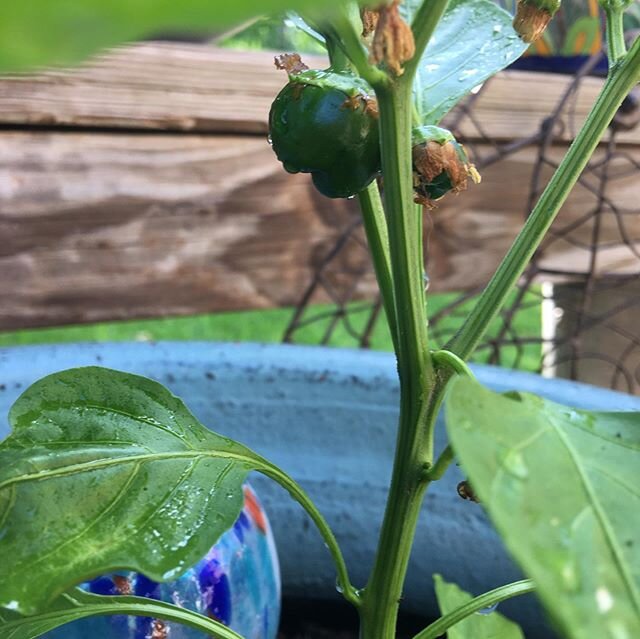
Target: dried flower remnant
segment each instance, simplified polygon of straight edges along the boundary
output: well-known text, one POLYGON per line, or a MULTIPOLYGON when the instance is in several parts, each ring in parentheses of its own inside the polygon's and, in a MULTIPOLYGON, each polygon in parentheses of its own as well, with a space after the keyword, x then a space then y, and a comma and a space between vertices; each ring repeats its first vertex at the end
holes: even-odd
POLYGON ((295 75, 310 68, 302 61, 301 56, 297 53, 286 53, 275 56, 274 61, 276 68, 286 71, 288 75, 295 75))
POLYGON ((403 71, 402 64, 412 58, 415 53, 415 44, 412 30, 400 15, 399 8, 399 0, 393 0, 390 4, 381 6, 377 11, 379 16, 371 46, 370 59, 373 64, 384 63, 391 73, 396 76, 402 75, 403 71))
POLYGON ((524 42, 531 43, 539 39, 543 34, 547 26, 559 8, 560 6, 560 0, 519 0, 516 13, 513 22, 513 26, 524 42))
POLYGON ((475 167, 469 160, 463 146, 457 142, 452 134, 445 129, 434 126, 425 126, 414 129, 412 155, 414 171, 414 181, 415 201, 429 208, 434 208, 435 202, 450 191, 456 193, 466 189, 469 176, 474 183, 479 183, 481 179, 475 167))
POLYGON ((366 8, 362 8, 360 13, 362 21, 363 26, 362 35, 363 38, 367 38, 375 32, 378 22, 379 18, 379 14, 377 10, 373 9, 366 8))
POLYGON ((357 110, 363 105, 363 112, 368 114, 377 120, 379 117, 378 103, 376 98, 372 96, 361 94, 356 94, 356 95, 348 97, 343 104, 342 107, 346 109, 357 110))

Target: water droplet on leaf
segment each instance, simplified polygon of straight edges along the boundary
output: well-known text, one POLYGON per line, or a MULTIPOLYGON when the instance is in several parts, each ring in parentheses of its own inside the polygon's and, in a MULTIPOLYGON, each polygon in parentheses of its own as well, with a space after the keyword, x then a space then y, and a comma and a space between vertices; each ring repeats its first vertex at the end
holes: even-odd
POLYGON ((495 612, 498 606, 498 602, 494 604, 486 607, 479 610, 478 610, 476 614, 487 615, 491 614, 491 613, 495 612))
POLYGON ((502 465, 505 471, 511 475, 520 479, 527 479, 529 472, 521 453, 517 451, 509 451, 502 457, 502 465))

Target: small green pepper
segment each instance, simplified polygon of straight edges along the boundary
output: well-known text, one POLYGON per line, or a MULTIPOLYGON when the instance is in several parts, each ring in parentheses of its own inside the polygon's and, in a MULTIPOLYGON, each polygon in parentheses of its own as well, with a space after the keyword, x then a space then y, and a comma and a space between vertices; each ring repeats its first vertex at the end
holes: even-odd
POLYGON ((380 159, 377 106, 372 90, 363 80, 351 74, 328 71, 304 70, 294 75, 290 74, 290 80, 273 102, 269 116, 270 137, 275 153, 287 171, 310 173, 317 189, 326 196, 333 198, 351 197, 364 189, 380 171, 380 159))
POLYGON ((414 174, 414 183, 415 201, 429 207, 433 207, 435 201, 441 198, 449 191, 456 193, 466 189, 468 176, 476 183, 480 182, 480 175, 470 161, 463 146, 458 143, 450 131, 436 126, 422 126, 412 130, 412 154, 414 174))

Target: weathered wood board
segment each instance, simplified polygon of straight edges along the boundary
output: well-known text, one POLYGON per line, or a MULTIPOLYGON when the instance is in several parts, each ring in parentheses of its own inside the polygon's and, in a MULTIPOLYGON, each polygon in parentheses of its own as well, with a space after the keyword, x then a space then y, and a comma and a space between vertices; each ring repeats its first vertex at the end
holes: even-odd
MULTIPOLYGON (((73 71, 58 70, 33 76, 7 76, 0 79, 0 123, 27 124, 46 127, 57 125, 191 131, 263 133, 267 130, 267 116, 272 99, 285 83, 285 74, 274 67, 272 52, 245 52, 184 43, 143 43, 113 50, 73 71)), ((474 104, 474 112, 488 138, 494 140, 513 140, 532 135, 556 106, 571 80, 571 76, 507 71, 493 78, 474 104)), ((569 141, 588 113, 604 81, 597 78, 585 78, 573 99, 572 125, 560 132, 559 140, 569 141)), ((619 135, 619 142, 640 144, 640 127, 619 135)), ((477 129, 468 120, 459 129, 467 137, 479 137, 477 129)), ((320 68, 327 64, 321 57, 305 56, 309 66, 320 68)))
MULTIPOLYGON (((130 133, 4 131, 0 136, 0 329, 288 305, 298 302, 316 267, 355 214, 355 202, 326 200, 313 189, 307 176, 285 174, 263 136, 130 133)), ((483 183, 444 201, 433 213, 429 266, 432 291, 469 289, 486 281, 522 224, 534 150, 528 148, 483 172, 483 183)), ((594 200, 584 189, 577 189, 560 217, 560 224, 579 219, 594 200)), ((618 182, 619 195, 629 207, 637 207, 636 180, 633 174, 618 182)), ((619 230, 613 218, 603 221, 603 238, 619 242, 619 230)), ((356 248, 342 256, 347 266, 361 269, 361 252, 356 248)), ((549 257, 565 265, 567 247, 557 244, 549 247, 549 257)), ((373 278, 364 278, 356 295, 367 298, 375 293, 373 278)), ((575 231, 586 239, 591 229, 586 224, 575 231)), ((588 258, 585 253, 574 257, 576 264, 588 258)), ((630 231, 639 237, 637 221, 630 231)))

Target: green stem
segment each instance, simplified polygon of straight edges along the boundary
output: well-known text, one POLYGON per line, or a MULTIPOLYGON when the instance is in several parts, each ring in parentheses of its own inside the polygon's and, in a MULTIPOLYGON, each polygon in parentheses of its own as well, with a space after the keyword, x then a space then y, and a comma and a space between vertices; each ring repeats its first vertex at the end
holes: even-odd
POLYGON ((356 607, 362 605, 358 590, 351 584, 345 561, 338 543, 330 527, 307 494, 295 481, 279 468, 263 458, 258 458, 259 464, 256 464, 256 470, 275 481, 285 488, 289 493, 304 509, 312 520, 322 537, 334 561, 337 573, 337 587, 345 599, 356 607))
POLYGON ((398 609, 421 504, 429 482, 424 475, 424 469, 433 460, 433 429, 443 393, 428 350, 427 320, 423 273, 422 211, 413 204, 413 176, 411 154, 411 134, 413 109, 412 82, 422 54, 449 0, 430 0, 422 3, 412 25, 416 42, 416 55, 406 64, 403 76, 395 81, 377 81, 376 77, 369 80, 376 92, 380 113, 381 148, 386 218, 388 227, 392 277, 397 321, 397 341, 395 345, 400 381, 400 413, 398 434, 390 488, 372 573, 362 596, 360 638, 365 639, 394 639, 398 609))
POLYGON ((409 393, 416 398, 423 394, 433 379, 433 371, 427 347, 427 324, 425 302, 422 245, 422 212, 413 202, 413 178, 411 154, 411 128, 412 118, 410 85, 402 83, 390 89, 380 88, 376 91, 380 112, 380 125, 382 168, 386 217, 388 226, 392 275, 398 321, 398 364, 401 383, 416 390, 409 393))
POLYGON ((416 52, 412 59, 404 64, 404 71, 407 76, 412 78, 421 60, 424 51, 449 3, 449 0, 424 0, 418 10, 415 14, 411 25, 414 36, 415 46, 416 52))
POLYGON ((606 21, 606 36, 609 65, 611 69, 614 64, 626 54, 626 46, 624 32, 623 21, 624 7, 611 3, 605 7, 606 21))
POLYGON ((445 350, 440 350, 432 352, 432 359, 437 368, 444 368, 461 375, 473 378, 475 378, 475 375, 464 361, 452 352, 445 350))
POLYGON ((363 218, 364 227, 377 281, 379 286, 393 344, 394 350, 398 351, 397 321, 389 249, 389 242, 387 224, 377 183, 375 181, 359 194, 359 202, 363 218))
POLYGON ((582 172, 624 98, 640 79, 640 38, 638 38, 626 56, 611 71, 600 94, 583 127, 577 136, 510 249, 460 330, 446 348, 466 360, 472 353, 492 320, 499 312, 512 288, 517 282, 582 172))
POLYGON ((439 480, 443 477, 447 469, 454 459, 454 455, 453 450, 449 444, 446 447, 439 456, 433 466, 425 469, 424 476, 425 480, 431 482, 439 480))
POLYGON ((523 580, 500 587, 476 597, 467 603, 453 611, 443 616, 415 636, 414 639, 436 639, 441 636, 450 628, 470 615, 507 599, 534 591, 535 587, 531 580, 523 580))
POLYGON ((367 52, 361 40, 360 36, 346 12, 342 9, 331 23, 322 26, 323 34, 340 45, 355 67, 359 75, 374 87, 388 85, 389 81, 387 74, 369 62, 367 52))
POLYGON ((55 608, 32 616, 15 618, 3 623, 2 628, 4 637, 18 636, 22 637, 27 636, 34 638, 72 621, 92 616, 119 615, 129 615, 149 617, 178 623, 190 627, 216 639, 244 639, 240 635, 218 622, 193 611, 168 603, 135 596, 106 596, 91 594, 77 589, 61 596, 56 602, 55 608))
MULTIPOLYGON (((408 425, 413 423, 412 408, 402 395, 401 400, 400 427, 401 431, 396 451, 391 485, 373 569, 368 583, 362 595, 360 639, 395 639, 397 615, 407 568, 423 498, 429 483, 424 476, 425 463, 420 451, 420 438, 402 437, 408 425)), ((436 410, 425 421, 429 427, 435 420, 436 410)))

